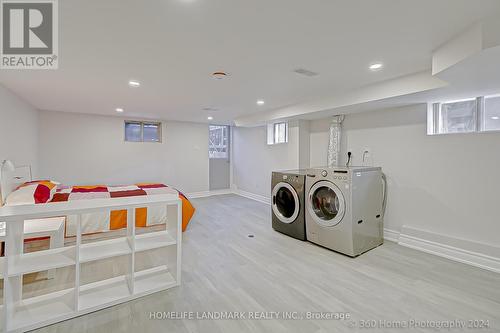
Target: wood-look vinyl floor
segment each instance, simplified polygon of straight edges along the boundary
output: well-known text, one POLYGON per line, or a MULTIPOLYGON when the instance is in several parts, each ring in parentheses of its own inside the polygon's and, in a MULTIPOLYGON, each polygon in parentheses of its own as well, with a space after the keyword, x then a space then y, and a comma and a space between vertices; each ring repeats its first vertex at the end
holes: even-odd
POLYGON ((380 320, 403 324, 413 319, 433 323, 462 320, 469 326, 469 320, 488 320, 490 329, 451 329, 450 332, 500 332, 500 274, 487 271, 417 251, 389 242, 354 259, 311 244, 293 239, 272 230, 270 223, 270 206, 235 195, 225 195, 193 200, 197 212, 183 238, 183 286, 40 329, 39 332, 107 332, 296 332, 428 332, 449 331, 422 328, 392 329, 380 327, 380 320), (241 312, 248 317, 250 312, 290 312, 299 316, 308 312, 349 313, 351 320, 275 320, 252 320, 150 319, 151 312, 195 312, 195 317, 205 311, 241 312), (374 320, 377 327, 369 329, 359 327, 367 320, 374 320))

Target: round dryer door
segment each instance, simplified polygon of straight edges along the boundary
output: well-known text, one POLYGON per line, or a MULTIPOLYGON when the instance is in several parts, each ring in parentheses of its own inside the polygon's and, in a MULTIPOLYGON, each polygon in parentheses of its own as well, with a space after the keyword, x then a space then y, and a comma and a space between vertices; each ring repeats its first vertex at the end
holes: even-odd
POLYGON ((345 210, 345 202, 343 194, 337 186, 331 182, 327 181, 319 181, 311 187, 308 197, 308 210, 314 221, 319 224, 326 227, 331 227, 339 224, 344 216, 345 210))
POLYGON ((272 210, 275 215, 281 222, 286 223, 292 223, 297 217, 299 213, 300 205, 299 199, 297 193, 293 187, 289 183, 281 182, 276 184, 272 192, 272 210))

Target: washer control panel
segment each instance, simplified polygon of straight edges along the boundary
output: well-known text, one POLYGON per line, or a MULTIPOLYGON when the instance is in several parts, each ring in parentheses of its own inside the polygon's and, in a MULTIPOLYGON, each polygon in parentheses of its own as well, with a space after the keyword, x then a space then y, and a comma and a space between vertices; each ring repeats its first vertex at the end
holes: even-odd
POLYGON ((333 180, 339 180, 347 182, 349 179, 349 171, 345 170, 334 170, 333 180))

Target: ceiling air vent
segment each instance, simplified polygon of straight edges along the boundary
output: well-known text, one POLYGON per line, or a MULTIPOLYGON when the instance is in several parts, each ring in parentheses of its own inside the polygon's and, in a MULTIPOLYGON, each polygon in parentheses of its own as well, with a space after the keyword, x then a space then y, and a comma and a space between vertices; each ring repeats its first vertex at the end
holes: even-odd
POLYGON ((310 77, 313 77, 319 75, 318 73, 305 69, 301 68, 299 68, 292 71, 298 74, 310 77))

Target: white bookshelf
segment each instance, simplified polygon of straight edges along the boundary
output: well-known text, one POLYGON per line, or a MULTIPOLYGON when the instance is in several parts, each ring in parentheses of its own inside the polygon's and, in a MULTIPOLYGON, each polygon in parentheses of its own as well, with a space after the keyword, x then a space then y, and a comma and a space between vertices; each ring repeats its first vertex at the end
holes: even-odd
POLYGON ((0 311, 4 332, 23 332, 98 310, 179 285, 181 277, 181 237, 182 205, 180 199, 175 195, 155 195, 157 196, 121 198, 101 200, 90 200, 30 206, 7 206, 0 209, 0 220, 7 221, 5 257, 0 260, 0 272, 4 277, 4 299, 0 311), (76 245, 23 254, 23 225, 25 219, 44 218, 64 215, 78 215, 76 245), (128 209, 127 234, 123 237, 86 243, 82 243, 80 219, 81 214, 106 210, 128 209), (23 274, 72 266, 75 272, 74 287, 29 298, 22 298, 23 274), (81 278, 81 266, 102 260, 112 260, 116 257, 128 260, 126 272, 122 275, 109 277, 90 283, 82 283, 81 278), (136 234, 135 227, 135 208, 165 205, 167 209, 167 230, 136 234), (161 256, 153 256, 152 268, 139 270, 135 263, 136 253, 150 250, 161 251, 161 256))

